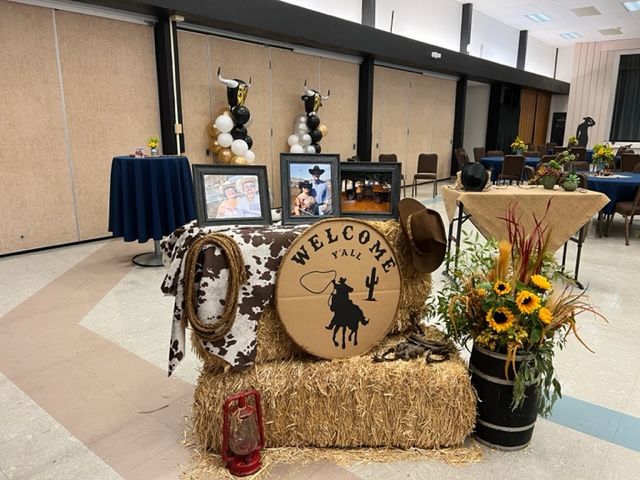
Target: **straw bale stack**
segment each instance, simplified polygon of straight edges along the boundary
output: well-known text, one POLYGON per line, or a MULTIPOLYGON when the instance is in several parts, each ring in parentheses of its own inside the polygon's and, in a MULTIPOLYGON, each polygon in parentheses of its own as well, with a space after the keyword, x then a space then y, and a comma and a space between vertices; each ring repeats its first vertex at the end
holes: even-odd
MULTIPOLYGON (((200 449, 219 451, 221 435, 221 406, 227 396, 250 387, 256 388, 261 392, 267 442, 268 447, 368 447, 389 446, 401 448, 436 448, 460 445, 473 429, 476 412, 476 399, 465 364, 458 358, 441 363, 427 364, 424 359, 383 363, 373 363, 370 355, 340 360, 318 361, 311 358, 260 363, 244 373, 235 373, 219 365, 203 370, 196 387, 193 409, 193 435, 200 449)), ((375 350, 380 353, 403 337, 389 339, 375 350)))

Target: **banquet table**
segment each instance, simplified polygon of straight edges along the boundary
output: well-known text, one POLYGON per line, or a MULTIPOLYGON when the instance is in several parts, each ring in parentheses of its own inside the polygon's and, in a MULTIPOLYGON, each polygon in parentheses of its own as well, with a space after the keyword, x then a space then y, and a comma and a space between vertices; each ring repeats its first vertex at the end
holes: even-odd
MULTIPOLYGON (((502 170, 502 165, 504 161, 504 157, 500 156, 493 156, 489 157, 482 157, 481 162, 484 166, 491 170, 491 181, 494 182, 497 180, 498 176, 502 170)), ((534 167, 540 162, 540 157, 525 157, 525 165, 534 167)))
POLYGON ((640 173, 623 172, 621 173, 616 173, 610 176, 598 176, 591 174, 587 175, 587 186, 589 190, 600 192, 604 194, 609 198, 609 202, 603 207, 602 212, 605 215, 613 214, 615 205, 619 201, 632 200, 637 189, 640 185, 640 173))
POLYGON ((119 156, 112 159, 109 205, 109 230, 116 237, 122 236, 126 242, 137 240, 141 243, 154 238, 154 252, 137 255, 133 260, 138 266, 158 266, 162 265, 159 241, 180 226, 196 218, 193 185, 188 159, 184 156, 167 156, 138 158, 130 156, 119 156))
MULTIPOLYGON (((572 192, 567 192, 556 186, 553 190, 546 190, 542 186, 527 185, 523 186, 492 186, 489 190, 480 192, 469 192, 445 185, 442 192, 449 223, 448 249, 449 259, 453 258, 456 266, 458 254, 460 250, 462 225, 468 218, 486 239, 492 238, 500 240, 508 238, 507 223, 503 220, 509 208, 513 206, 516 217, 526 232, 531 232, 535 223, 534 215, 538 221, 542 220, 549 228, 548 251, 554 252, 567 242, 607 203, 608 199, 603 193, 582 189, 572 192), (451 256, 451 250, 455 242, 455 253, 451 256), (454 235, 454 225, 457 221, 457 229, 454 235)), ((578 246, 574 278, 577 280, 580 260, 580 254, 584 236, 580 234, 575 240, 578 246)), ((447 260, 446 271, 451 261, 447 260)))

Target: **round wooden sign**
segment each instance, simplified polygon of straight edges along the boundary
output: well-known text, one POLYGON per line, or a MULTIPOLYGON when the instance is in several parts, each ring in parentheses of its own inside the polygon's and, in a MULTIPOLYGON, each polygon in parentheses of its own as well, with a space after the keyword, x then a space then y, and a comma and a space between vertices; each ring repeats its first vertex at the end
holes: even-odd
POLYGON ((286 330, 295 343, 306 351, 319 357, 328 359, 349 357, 365 353, 383 339, 393 324, 400 297, 401 279, 394 251, 384 236, 366 222, 341 218, 327 220, 314 225, 303 232, 289 248, 281 262, 278 273, 276 291, 277 312, 286 330))

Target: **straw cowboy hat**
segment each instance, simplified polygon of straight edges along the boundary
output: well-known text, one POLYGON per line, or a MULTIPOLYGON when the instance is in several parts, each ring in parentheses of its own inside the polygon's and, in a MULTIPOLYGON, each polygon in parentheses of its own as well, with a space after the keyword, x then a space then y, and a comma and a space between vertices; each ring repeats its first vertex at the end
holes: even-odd
POLYGON ((221 194, 224 194, 227 189, 230 188, 234 190, 235 193, 236 189, 236 188, 234 183, 228 180, 226 180, 220 185, 219 190, 221 194))
POLYGON ((236 185, 236 189, 242 193, 244 184, 249 183, 253 183, 255 187, 256 183, 256 178, 252 176, 245 176, 243 177, 237 181, 236 185))
POLYGON ((436 270, 444 260, 447 244, 445 229, 441 216, 435 211, 427 208, 419 202, 412 198, 405 198, 400 201, 399 206, 400 223, 410 245, 414 267, 421 272, 430 273, 436 270))
POLYGON ((322 169, 320 169, 318 165, 315 165, 313 168, 308 170, 311 175, 316 175, 314 174, 321 175, 326 171, 322 169))

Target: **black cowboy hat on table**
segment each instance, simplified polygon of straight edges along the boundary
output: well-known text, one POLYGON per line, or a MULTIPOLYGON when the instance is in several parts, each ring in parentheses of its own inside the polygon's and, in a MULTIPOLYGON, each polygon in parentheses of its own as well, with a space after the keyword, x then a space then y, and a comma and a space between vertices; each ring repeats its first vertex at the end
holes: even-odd
POLYGON ((410 246, 414 267, 419 271, 427 273, 433 272, 442 264, 446 252, 447 242, 444 224, 439 213, 426 207, 413 198, 404 198, 399 203, 400 223, 410 246))

